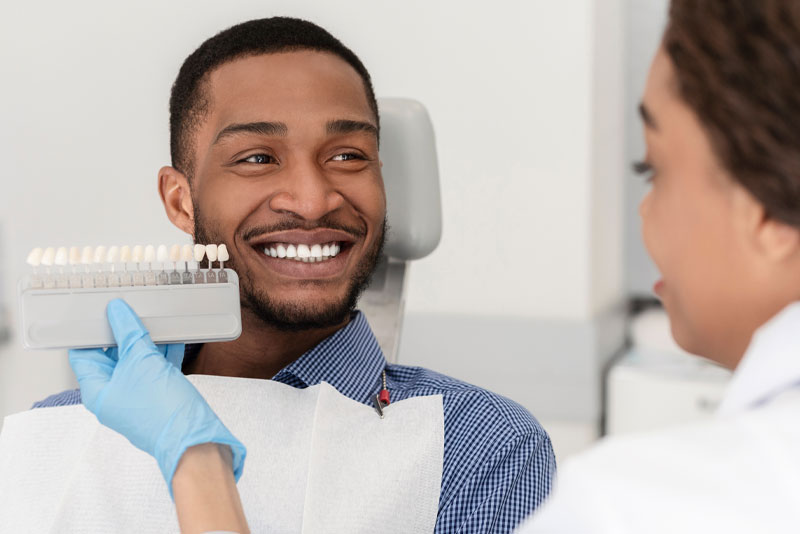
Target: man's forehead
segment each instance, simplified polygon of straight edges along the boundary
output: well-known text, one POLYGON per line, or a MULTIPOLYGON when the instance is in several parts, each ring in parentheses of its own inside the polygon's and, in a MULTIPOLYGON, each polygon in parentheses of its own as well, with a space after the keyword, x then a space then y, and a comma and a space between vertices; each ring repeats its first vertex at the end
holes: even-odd
POLYGON ((303 50, 299 51, 254 55, 240 58, 224 64, 211 73, 208 79, 206 90, 213 122, 274 121, 290 123, 297 119, 317 118, 323 122, 336 119, 374 120, 362 77, 347 62, 335 55, 325 52, 303 50))

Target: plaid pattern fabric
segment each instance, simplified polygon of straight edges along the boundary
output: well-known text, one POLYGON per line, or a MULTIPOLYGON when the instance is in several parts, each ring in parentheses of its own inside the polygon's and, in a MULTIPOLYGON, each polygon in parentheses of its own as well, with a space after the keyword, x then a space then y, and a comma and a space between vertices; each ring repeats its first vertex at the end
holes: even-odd
MULTIPOLYGON (((303 388, 326 381, 347 397, 372 406, 372 397, 381 389, 381 371, 386 368, 387 384, 393 402, 412 397, 439 394, 443 396, 445 436, 442 483, 435 533, 509 533, 545 499, 551 488, 556 466, 554 454, 548 435, 534 418, 522 407, 510 400, 477 387, 419 367, 388 365, 363 313, 357 312, 351 322, 279 372, 273 379, 295 387, 303 388)), ((51 396, 35 404, 34 408, 76 404, 81 402, 79 389, 51 396)), ((192 357, 200 347, 188 346, 186 358, 192 357)))

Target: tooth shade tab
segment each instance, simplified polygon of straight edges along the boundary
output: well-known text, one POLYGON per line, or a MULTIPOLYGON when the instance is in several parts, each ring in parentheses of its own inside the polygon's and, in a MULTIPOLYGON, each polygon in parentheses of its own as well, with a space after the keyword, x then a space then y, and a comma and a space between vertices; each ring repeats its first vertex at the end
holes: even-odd
POLYGON ((218 259, 220 262, 224 262, 229 260, 229 255, 226 244, 220 244, 217 251, 218 255, 218 259))
POLYGON ((82 248, 81 259, 81 264, 86 265, 90 265, 93 261, 93 256, 94 252, 93 247, 86 246, 82 248))
POLYGON ((180 261, 181 255, 181 249, 180 245, 175 244, 170 247, 169 256, 169 261, 176 262, 180 261))
POLYGON ((99 264, 104 263, 107 251, 105 246, 99 246, 95 248, 93 261, 95 264, 99 264))
POLYGON ((205 255, 206 249, 205 245, 199 244, 195 244, 193 249, 194 259, 198 263, 202 261, 205 255))
POLYGON ((119 246, 111 246, 108 250, 106 258, 106 263, 115 263, 119 262, 119 246))
POLYGON ((127 263, 131 261, 131 247, 127 245, 120 247, 120 261, 124 263, 127 263))
POLYGON ((144 261, 144 247, 141 245, 137 245, 133 247, 131 257, 131 261, 137 263, 144 261))
POLYGON ((69 248, 68 257, 68 263, 71 265, 76 265, 80 263, 80 250, 77 246, 73 246, 69 248))
POLYGON ((54 247, 47 247, 44 251, 41 260, 41 264, 47 266, 52 266, 54 262, 56 252, 54 247))
POLYGON ((27 263, 34 267, 40 266, 44 252, 42 248, 38 247, 31 250, 26 260, 27 263))
POLYGON ((156 253, 154 245, 146 245, 144 252, 144 261, 149 263, 156 261, 156 253))
POLYGON ((166 245, 161 244, 158 248, 156 254, 156 261, 163 263, 169 261, 169 253, 166 245))
POLYGON ((181 250, 181 261, 187 262, 192 261, 193 257, 193 248, 191 244, 184 244, 181 250))
POLYGON ((207 244, 206 247, 206 255, 209 261, 212 262, 217 261, 218 248, 216 244, 207 244))

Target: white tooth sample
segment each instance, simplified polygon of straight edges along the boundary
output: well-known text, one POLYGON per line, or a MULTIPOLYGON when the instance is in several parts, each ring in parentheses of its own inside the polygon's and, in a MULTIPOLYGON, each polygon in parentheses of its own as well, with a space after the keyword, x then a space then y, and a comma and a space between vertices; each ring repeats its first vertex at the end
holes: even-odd
POLYGON ((146 245, 144 252, 144 262, 152 263, 152 262, 156 261, 156 253, 154 245, 146 245))
POLYGON ((321 252, 323 257, 327 257, 331 255, 330 252, 330 245, 328 244, 324 244, 326 245, 322 246, 322 250, 321 252))
POLYGON ((206 255, 210 262, 214 262, 217 261, 218 255, 218 248, 216 244, 207 244, 206 247, 206 255))
POLYGON ((127 245, 120 247, 120 261, 123 263, 130 263, 132 255, 131 247, 127 245))
POLYGON ((292 244, 289 244, 286 249, 286 257, 289 258, 295 258, 298 256, 296 247, 292 244))
POLYGON ((137 245, 133 247, 131 255, 131 261, 135 263, 139 263, 144 261, 144 247, 140 245, 137 245))
POLYGON ((187 262, 192 261, 193 257, 193 248, 191 244, 185 244, 181 249, 181 261, 187 262))
POLYGON ((81 257, 79 248, 75 246, 71 246, 69 250, 69 264, 74 266, 80 263, 81 257))
POLYGON ((274 258, 278 256, 278 253, 276 248, 269 248, 269 255, 274 258))
POLYGON ((297 247, 297 256, 301 258, 306 258, 310 257, 311 254, 308 245, 304 244, 299 244, 297 247))
POLYGON ((205 255, 206 251, 205 245, 199 244, 195 244, 193 249, 194 259, 196 262, 200 263, 203 259, 205 255))
POLYGON ((219 262, 224 262, 229 260, 229 254, 227 248, 225 244, 223 244, 219 245, 217 252, 219 262))
POLYGON ((118 263, 120 258, 119 247, 117 246, 112 246, 107 250, 106 261, 108 263, 118 263))
POLYGON ((175 244, 170 247, 169 256, 169 261, 176 262, 180 261, 181 255, 181 248, 179 244, 175 244))
POLYGON ((169 253, 166 245, 163 244, 158 246, 156 253, 156 260, 159 262, 164 263, 169 260, 169 253))
POLYGON ((61 266, 65 266, 68 261, 68 252, 66 247, 59 247, 56 252, 54 261, 55 265, 61 266))
POLYGON ((322 253, 322 249, 321 245, 317 244, 315 244, 311 247, 310 252, 311 256, 315 258, 321 258, 323 254, 322 253))
POLYGON ((93 262, 93 258, 94 252, 93 247, 86 246, 82 248, 81 259, 81 264, 85 265, 89 265, 93 262))
POLYGON ((284 246, 279 244, 276 249, 277 256, 280 258, 284 258, 287 256, 287 252, 285 247, 284 246))
POLYGON ((101 264, 105 262, 106 256, 106 246, 99 246, 94 249, 93 263, 97 264, 101 264))
POLYGON ((44 251, 41 260, 41 264, 47 266, 52 266, 54 262, 56 252, 53 247, 47 247, 44 251))
POLYGON ((36 267, 40 265, 42 258, 44 252, 42 248, 38 247, 32 250, 29 254, 26 261, 30 266, 36 267))

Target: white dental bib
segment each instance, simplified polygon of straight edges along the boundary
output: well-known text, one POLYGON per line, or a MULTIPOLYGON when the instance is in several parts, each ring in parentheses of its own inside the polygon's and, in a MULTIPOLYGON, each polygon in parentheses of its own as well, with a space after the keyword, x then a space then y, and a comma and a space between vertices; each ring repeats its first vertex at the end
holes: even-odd
MULTIPOLYGON (((343 396, 327 383, 301 390, 274 381, 193 375, 189 377, 229 429, 247 448, 248 454, 238 486, 250 528, 253 533, 432 533, 437 516, 442 470, 444 434, 441 395, 411 398, 390 404, 381 420, 374 409, 343 396)), ((73 533, 179 533, 175 510, 155 460, 129 443, 123 436, 103 426, 82 405, 32 410, 6 417, 0 438, 0 532, 73 533)))

